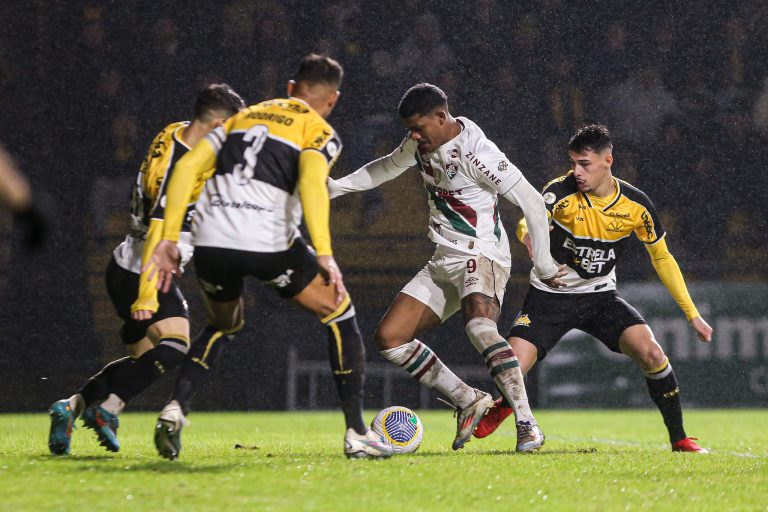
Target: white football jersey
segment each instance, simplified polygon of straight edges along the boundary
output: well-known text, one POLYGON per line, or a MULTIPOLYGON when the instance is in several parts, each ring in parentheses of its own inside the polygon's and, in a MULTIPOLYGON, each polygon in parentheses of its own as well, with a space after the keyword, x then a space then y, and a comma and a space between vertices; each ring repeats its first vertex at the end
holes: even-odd
POLYGON ((401 144, 400 153, 404 160, 410 155, 409 165, 418 165, 427 192, 430 211, 429 238, 436 243, 453 247, 471 254, 481 253, 507 267, 512 266, 508 238, 498 211, 498 196, 507 192, 522 178, 522 174, 474 122, 464 117, 456 117, 463 128, 460 134, 430 153, 419 153, 416 142, 408 137, 401 144))
POLYGON ((216 173, 207 181, 197 204, 192 230, 195 246, 217 247, 268 253, 286 251, 300 234, 299 227, 304 213, 298 190, 300 153, 304 151, 318 151, 325 159, 330 170, 342 150, 341 141, 327 121, 303 101, 295 98, 269 100, 249 107, 230 117, 224 125, 212 131, 206 138, 217 152, 216 173))

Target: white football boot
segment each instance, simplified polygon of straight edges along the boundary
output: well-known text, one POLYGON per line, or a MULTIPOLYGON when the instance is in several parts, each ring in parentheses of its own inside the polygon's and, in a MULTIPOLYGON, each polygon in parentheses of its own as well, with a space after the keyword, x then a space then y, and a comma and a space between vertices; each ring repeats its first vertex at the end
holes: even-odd
POLYGON ((344 440, 345 444, 344 452, 347 458, 369 458, 378 459, 391 457, 394 453, 392 447, 383 440, 381 436, 368 429, 364 435, 357 434, 354 429, 350 428, 346 431, 344 440))

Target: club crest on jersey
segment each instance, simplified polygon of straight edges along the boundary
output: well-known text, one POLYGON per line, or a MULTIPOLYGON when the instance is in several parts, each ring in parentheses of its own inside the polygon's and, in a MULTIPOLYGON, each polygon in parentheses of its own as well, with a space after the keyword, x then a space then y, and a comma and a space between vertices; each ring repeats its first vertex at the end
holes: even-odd
POLYGON ((458 164, 455 162, 448 162, 445 167, 445 173, 449 180, 453 180, 456 176, 458 174, 459 168, 458 164))
POLYGON ((531 324, 531 322, 528 315, 521 312, 520 311, 514 321, 514 326, 520 326, 529 327, 531 324))
POLYGON ((556 197, 554 193, 552 192, 547 192, 543 194, 543 198, 546 204, 552 204, 556 201, 556 197))

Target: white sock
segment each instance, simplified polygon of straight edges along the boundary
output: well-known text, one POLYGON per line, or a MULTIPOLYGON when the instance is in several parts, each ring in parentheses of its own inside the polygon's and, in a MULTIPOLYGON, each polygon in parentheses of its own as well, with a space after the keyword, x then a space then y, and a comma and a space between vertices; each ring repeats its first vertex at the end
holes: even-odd
POLYGON ((105 401, 100 405, 103 409, 113 414, 118 415, 122 412, 125 406, 125 402, 120 399, 117 395, 111 393, 105 401))
POLYGON ((85 403, 84 399, 82 395, 78 393, 78 394, 73 395, 68 399, 70 407, 74 414, 75 419, 80 416, 85 407, 85 403))
POLYGON ((530 408, 522 374, 517 357, 508 342, 499 334, 497 324, 488 318, 472 318, 466 325, 467 334, 478 352, 482 354, 493 379, 509 403, 512 404, 517 422, 524 421, 536 423, 530 408))
POLYGON ((429 387, 437 390, 447 397, 459 408, 464 408, 473 402, 476 398, 475 389, 467 385, 460 379, 434 354, 430 348, 415 338, 414 340, 398 347, 381 351, 382 356, 405 369, 415 380, 429 387))
POLYGON ((171 400, 163 409, 160 414, 159 418, 165 420, 174 422, 183 426, 188 424, 189 422, 186 418, 183 413, 180 405, 177 400, 171 400))

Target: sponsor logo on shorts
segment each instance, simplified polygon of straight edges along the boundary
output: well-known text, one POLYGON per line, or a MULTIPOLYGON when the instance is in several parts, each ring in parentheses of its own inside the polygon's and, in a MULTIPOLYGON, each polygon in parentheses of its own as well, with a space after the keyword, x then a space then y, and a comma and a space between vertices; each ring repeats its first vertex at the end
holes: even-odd
POLYGON ((521 312, 522 313, 518 313, 517 317, 516 317, 513 325, 516 326, 520 326, 529 327, 531 324, 531 322, 528 315, 521 312))
POLYGON ((467 288, 471 287, 475 285, 480 281, 477 277, 471 276, 465 280, 464 286, 467 288))
POLYGON ((269 284, 275 287, 280 288, 284 288, 291 284, 291 275, 295 272, 291 269, 289 269, 283 274, 268 282, 269 284))
MULTIPOLYGON (((223 290, 223 288, 221 285, 217 285, 200 279, 200 284, 203 289, 207 294, 212 295, 223 290)), ((186 310, 186 303, 185 308, 186 310)))

